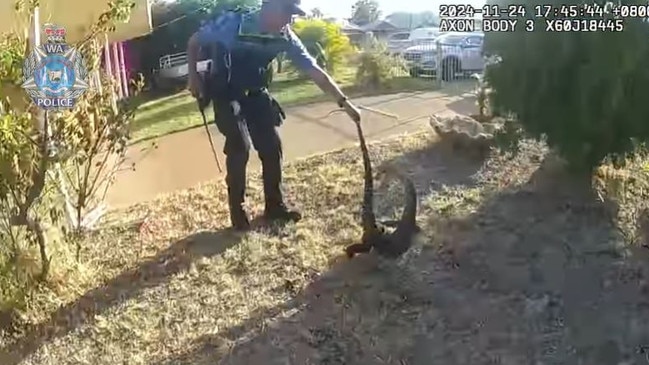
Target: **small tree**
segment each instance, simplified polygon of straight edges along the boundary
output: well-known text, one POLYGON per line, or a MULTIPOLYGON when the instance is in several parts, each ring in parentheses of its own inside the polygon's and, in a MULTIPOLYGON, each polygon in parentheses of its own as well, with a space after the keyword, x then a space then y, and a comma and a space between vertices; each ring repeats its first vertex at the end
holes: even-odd
POLYGON ((398 75, 406 72, 406 63, 400 58, 390 55, 385 44, 373 41, 366 45, 357 56, 359 66, 356 73, 356 84, 369 89, 373 89, 385 86, 386 82, 398 75))
MULTIPOLYGON (((43 223, 48 210, 40 206, 46 192, 47 173, 54 160, 50 150, 51 141, 46 132, 49 128, 49 118, 45 115, 43 128, 38 128, 33 114, 27 104, 25 95, 17 92, 22 79, 22 65, 29 49, 28 41, 15 34, 1 34, 0 43, 3 47, 0 56, 0 83, 7 86, 3 89, 3 100, 0 100, 0 217, 3 229, 0 235, 0 241, 3 245, 0 249, 0 267, 7 262, 16 262, 25 243, 37 245, 40 257, 40 268, 39 279, 45 279, 49 273, 50 261, 47 251, 47 239, 43 223)), ((35 3, 16 2, 16 17, 25 19, 32 10, 35 3)))
MULTIPOLYGON (((132 118, 132 110, 116 105, 110 85, 102 90, 91 90, 79 99, 77 105, 69 112, 45 112, 41 123, 35 123, 40 113, 24 95, 15 91, 22 81, 22 65, 28 51, 27 41, 16 34, 0 34, 0 79, 3 97, 0 104, 0 311, 22 305, 34 279, 41 281, 47 278, 51 267, 50 242, 67 238, 57 230, 63 210, 65 197, 60 195, 60 180, 54 178, 55 166, 73 167, 82 172, 73 176, 85 180, 106 165, 100 157, 122 153, 127 136, 126 126, 132 118), (32 259, 31 246, 37 246, 39 259, 32 259)), ((115 21, 126 20, 134 3, 128 0, 111 1, 108 10, 101 15, 84 40, 77 45, 92 68, 98 64, 99 54, 98 39, 103 39, 104 34, 113 30, 115 21)), ((78 209, 85 208, 93 193, 94 184, 84 182, 83 187, 74 191, 83 193, 76 200, 78 209)), ((29 14, 35 6, 34 2, 18 9, 17 16, 29 14)))
MULTIPOLYGON (((134 117, 135 105, 131 100, 116 100, 116 82, 108 77, 102 77, 100 88, 89 90, 78 99, 74 108, 58 114, 53 123, 54 130, 58 131, 65 142, 65 154, 69 157, 61 170, 62 175, 58 182, 61 192, 71 193, 66 197, 70 228, 65 230, 77 245, 77 261, 80 253, 80 239, 85 230, 91 227, 93 222, 97 220, 102 212, 100 204, 104 201, 107 190, 113 181, 117 172, 124 165, 126 149, 129 138, 129 130, 134 117)), ((134 3, 128 0, 118 0, 101 16, 91 29, 87 38, 77 45, 87 61, 87 67, 90 74, 104 74, 100 69, 101 43, 97 41, 97 35, 113 31, 117 22, 127 21, 134 3)), ((139 93, 143 84, 141 80, 135 83, 134 94, 139 93)))
POLYGON ((339 25, 319 19, 303 19, 295 22, 294 27, 295 31, 312 55, 320 60, 326 66, 328 71, 333 72, 345 61, 345 57, 349 55, 353 50, 353 48, 348 37, 343 34, 339 25))
POLYGON ((352 7, 352 13, 351 20, 354 24, 361 25, 366 25, 375 21, 379 19, 381 12, 379 9, 379 5, 378 1, 374 0, 358 0, 352 7))
MULTIPOLYGON (((608 156, 619 157, 633 150, 633 139, 644 143, 649 137, 649 104, 645 99, 649 92, 649 74, 647 64, 649 57, 649 26, 641 19, 624 18, 624 32, 614 29, 622 20, 607 13, 590 18, 605 20, 596 32, 544 32, 545 21, 534 17, 536 4, 542 10, 547 3, 558 8, 566 1, 552 0, 544 3, 534 1, 526 6, 528 21, 511 33, 490 32, 485 35, 485 50, 487 54, 499 58, 499 62, 488 67, 485 77, 492 90, 491 101, 493 109, 508 114, 520 124, 526 134, 535 138, 545 138, 574 168, 590 170, 608 156), (532 24, 537 28, 531 33, 525 29, 532 24)), ((509 1, 498 1, 499 6, 507 6, 509 1)), ((582 2, 573 0, 567 3, 577 6, 582 2)), ((620 3, 633 3, 625 0, 620 3)))
POLYGON ((310 17, 315 19, 319 19, 323 18, 323 14, 321 10, 318 8, 316 7, 312 9, 311 8, 310 17))
MULTIPOLYGON (((124 166, 126 149, 129 138, 129 129, 134 118, 135 106, 133 101, 126 100, 115 103, 113 92, 114 88, 112 80, 104 79, 101 89, 88 91, 78 100, 75 109, 62 115, 54 121, 55 129, 64 133, 68 142, 66 151, 70 156, 62 170, 62 181, 59 181, 70 194, 67 198, 72 206, 73 214, 71 221, 72 226, 69 232, 77 244, 77 261, 79 257, 80 248, 79 243, 83 233, 100 217, 102 203, 111 184, 114 180, 117 172, 124 166)), ((141 89, 141 81, 136 87, 137 92, 141 89)))

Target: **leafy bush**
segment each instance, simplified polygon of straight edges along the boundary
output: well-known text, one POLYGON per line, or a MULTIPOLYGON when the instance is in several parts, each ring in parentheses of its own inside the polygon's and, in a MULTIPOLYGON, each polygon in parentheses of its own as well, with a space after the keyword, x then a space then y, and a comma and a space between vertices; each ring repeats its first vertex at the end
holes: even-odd
MULTIPOLYGON (((21 88, 22 80, 22 64, 28 45, 25 39, 13 33, 7 34, 0 34, 0 99, 4 100, 8 98, 11 100, 13 107, 23 110, 26 106, 28 100, 25 91, 21 88)), ((23 15, 23 11, 17 12, 17 16, 23 15)))
MULTIPOLYGON (((35 285, 49 281, 54 255, 58 264, 68 265, 58 272, 72 272, 73 260, 68 260, 70 238, 81 231, 84 215, 92 206, 93 200, 101 200, 102 188, 107 185, 122 162, 128 137, 128 127, 134 116, 134 108, 127 103, 117 102, 113 83, 106 79, 100 89, 90 90, 78 99, 74 108, 68 111, 40 113, 30 103, 26 109, 17 104, 29 100, 16 92, 0 101, 0 318, 5 313, 27 308, 26 300, 33 290, 47 290, 47 285, 35 285), (68 216, 67 222, 61 219, 66 212, 68 216), (55 248, 53 242, 62 243, 55 248)), ((126 19, 133 4, 130 0, 117 0, 109 3, 109 9, 101 15, 84 40, 76 45, 86 58, 90 74, 97 74, 103 36, 114 29, 115 21, 126 19)), ((3 96, 7 97, 5 85, 19 86, 22 81, 22 64, 27 52, 26 41, 13 34, 0 34, 0 44, 4 47, 0 56, 0 81, 3 85, 3 96)), ((59 275, 57 283, 64 283, 59 275)))
MULTIPOLYGON (((49 261, 46 248, 46 239, 42 223, 43 218, 35 211, 43 195, 46 183, 46 174, 50 164, 47 138, 35 128, 34 116, 23 108, 22 102, 26 99, 24 93, 18 93, 22 79, 22 66, 27 50, 27 42, 16 34, 0 34, 0 44, 3 48, 0 54, 0 81, 3 85, 2 96, 0 103, 0 220, 3 229, 0 233, 0 271, 6 271, 4 263, 18 260, 22 242, 36 243, 40 252, 40 279, 45 278, 49 271, 49 261)), ((29 11, 25 4, 16 4, 17 16, 22 17, 29 11)))
POLYGON ((353 48, 348 37, 342 33, 340 26, 334 23, 318 19, 303 19, 295 22, 293 29, 308 49, 312 56, 316 57, 321 63, 325 65, 327 70, 331 72, 335 72, 336 68, 343 64, 347 56, 353 52, 353 48))
POLYGON ((17 299, 31 283, 45 279, 50 272, 50 257, 48 253, 48 239, 45 226, 47 220, 58 216, 55 206, 47 206, 45 201, 49 186, 46 174, 52 162, 46 152, 43 135, 34 130, 32 115, 26 112, 15 112, 6 101, 3 106, 4 112, 0 117, 0 270, 3 291, 0 296, 0 310, 9 305, 21 302, 17 299))
POLYGON ((20 39, 16 34, 5 34, 0 40, 0 81, 4 86, 6 83, 17 84, 20 82, 22 75, 22 63, 24 59, 24 55, 26 48, 26 43, 24 39, 20 39))
POLYGON ((400 75, 407 71, 406 65, 402 59, 389 54, 385 45, 381 43, 376 42, 370 44, 364 49, 359 52, 357 63, 359 66, 356 75, 356 83, 361 86, 374 88, 383 86, 386 82, 392 78, 400 75))
MULTIPOLYGON (((587 171, 598 165, 605 156, 619 157, 633 150, 633 139, 643 142, 649 138, 649 104, 644 100, 649 91, 649 68, 646 63, 649 58, 649 26, 641 20, 628 18, 624 20, 625 32, 602 31, 590 32, 544 32, 545 19, 536 18, 536 31, 528 32, 521 25, 512 33, 488 32, 485 36, 485 51, 488 55, 500 57, 500 61, 487 68, 485 77, 492 90, 491 102, 493 107, 518 121, 526 134, 535 138, 544 138, 574 167, 587 171)), ((534 19, 534 6, 547 4, 535 1, 526 5, 527 19, 534 19)), ((566 1, 552 0, 548 3, 558 7, 566 1)), ((601 17, 613 21, 618 20, 606 14, 601 17)), ((579 5, 581 1, 571 0, 568 4, 579 5)), ((499 5, 508 5, 509 1, 499 1, 499 5)))

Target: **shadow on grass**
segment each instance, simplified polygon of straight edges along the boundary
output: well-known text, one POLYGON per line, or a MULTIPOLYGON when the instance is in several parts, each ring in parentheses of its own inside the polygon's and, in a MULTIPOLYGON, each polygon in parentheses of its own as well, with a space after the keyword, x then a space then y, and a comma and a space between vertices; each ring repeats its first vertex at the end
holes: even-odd
POLYGON ((475 174, 482 168, 487 156, 478 157, 463 153, 463 151, 454 150, 452 146, 442 141, 431 130, 431 142, 423 148, 403 154, 391 160, 386 160, 383 164, 397 167, 404 166, 408 167, 410 171, 404 171, 414 182, 420 192, 426 192, 443 186, 456 187, 454 186, 474 187, 476 183, 475 174))
MULTIPOLYGON (((368 97, 382 95, 387 95, 401 93, 414 93, 437 90, 435 83, 425 79, 420 79, 408 77, 397 77, 392 79, 383 86, 374 88, 361 85, 345 85, 340 88, 347 96, 351 98, 368 97)), ((332 101, 331 96, 318 92, 316 95, 300 98, 286 106, 297 106, 317 102, 328 101, 332 101)), ((270 89, 276 96, 283 92, 287 92, 290 87, 278 86, 270 89)), ((312 83, 308 80, 303 80, 302 83, 312 83)))
POLYGON ((221 363, 226 364, 308 364, 315 359, 311 354, 315 347, 323 346, 317 350, 322 353, 331 352, 330 356, 317 358, 317 364, 351 363, 339 362, 346 351, 345 347, 354 346, 354 340, 342 344, 342 338, 332 331, 337 318, 340 313, 331 313, 332 309, 340 305, 341 296, 351 296, 354 290, 371 284, 371 279, 376 276, 376 269, 379 262, 375 256, 360 256, 352 261, 341 259, 332 264, 331 268, 302 291, 292 293, 288 286, 284 289, 293 297, 281 306, 251 314, 250 319, 241 325, 230 329, 221 335, 205 335, 197 340, 190 349, 171 358, 164 359, 151 363, 157 365, 188 364, 192 365, 221 363), (289 332, 281 334, 285 329, 289 332), (302 337, 302 341, 294 341, 302 337), (341 342, 333 344, 337 339, 341 342))
MULTIPOLYGON (((176 133, 195 128, 202 122, 198 116, 198 109, 195 101, 187 92, 182 92, 168 97, 163 100, 144 105, 138 109, 138 113, 146 115, 136 119, 131 130, 132 135, 136 135, 147 129, 152 129, 153 133, 136 137, 131 143, 134 144, 163 136, 172 133, 176 133), (181 118, 187 118, 191 116, 196 116, 195 120, 182 122, 177 121, 181 118), (186 98, 186 101, 178 102, 180 98, 186 98), (170 103, 177 104, 172 106, 167 105, 170 103)), ((272 94, 279 98, 283 107, 298 106, 316 102, 331 101, 331 97, 322 93, 309 79, 290 79, 274 82, 270 89, 272 94), (291 95, 290 101, 282 103, 283 95, 291 95), (313 90, 303 88, 313 86, 313 90)), ((350 97, 362 97, 409 92, 414 93, 426 91, 432 91, 436 89, 434 82, 424 79, 418 79, 406 77, 400 77, 391 80, 385 87, 372 89, 355 85, 342 87, 343 92, 350 97)), ((209 107, 206 115, 209 122, 214 118, 209 107)))
MULTIPOLYGON (((443 189, 468 189, 475 188, 478 183, 477 175, 483 167, 487 156, 478 158, 466 155, 459 151, 454 150, 431 132, 430 142, 419 150, 409 151, 394 158, 383 161, 377 170, 384 166, 392 166, 405 175, 413 182, 417 191, 418 206, 423 206, 430 199, 432 194, 443 189)), ((403 184, 395 178, 387 184, 380 182, 375 193, 375 208, 381 219, 400 219, 405 203, 403 192, 403 184)))
POLYGON ((147 91, 142 93, 133 98, 136 104, 139 105, 138 112, 147 112, 160 107, 161 104, 172 103, 178 99, 186 97, 188 95, 186 91, 174 92, 166 92, 164 93, 147 91))
POLYGON ((18 343, 0 350, 0 362, 4 365, 13 365, 17 364, 34 352, 43 344, 56 338, 62 337, 111 308, 138 295, 145 289, 161 285, 178 273, 188 270, 192 262, 200 257, 209 257, 218 255, 240 242, 241 237, 227 229, 227 230, 198 232, 178 241, 151 259, 130 270, 124 272, 103 285, 87 292, 72 303, 62 307, 52 314, 50 320, 26 329, 25 334, 18 343))
MULTIPOLYGON (((145 116, 137 118, 131 129, 131 134, 136 136, 147 129, 151 129, 155 131, 152 135, 137 137, 131 142, 133 144, 153 139, 168 134, 193 128, 199 125, 198 121, 203 121, 198 118, 196 123, 178 122, 182 118, 188 118, 199 113, 198 105, 195 99, 190 97, 188 93, 182 92, 179 97, 175 98, 175 105, 166 106, 161 103, 156 107, 149 109, 145 116), (155 112, 150 110, 156 109, 155 112)), ((206 117, 212 120, 214 115, 211 112, 211 107, 206 108, 206 117)), ((139 109, 137 113, 142 113, 139 109)))
MULTIPOLYGON (((429 221, 425 230, 430 241, 403 265, 377 260, 370 255, 339 263, 281 306, 252 315, 245 323, 217 334, 204 335, 183 353, 153 363, 158 365, 185 364, 405 364, 417 365, 440 364, 526 364, 549 363, 601 365, 644 362, 644 355, 635 351, 649 340, 649 302, 642 292, 641 283, 649 272, 645 263, 622 257, 619 248, 620 238, 608 219, 607 208, 594 199, 587 186, 566 177, 548 162, 535 172, 526 174, 520 185, 514 184, 501 190, 494 176, 484 179, 485 199, 467 214, 442 213, 430 208, 424 213, 429 221)), ((494 173, 500 179, 515 175, 518 161, 513 161, 494 173)))

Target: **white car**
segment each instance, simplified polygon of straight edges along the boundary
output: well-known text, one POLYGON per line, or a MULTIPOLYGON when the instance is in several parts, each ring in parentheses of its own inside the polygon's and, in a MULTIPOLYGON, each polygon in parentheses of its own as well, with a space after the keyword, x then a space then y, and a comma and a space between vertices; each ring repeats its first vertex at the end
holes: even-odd
POLYGON ((432 43, 407 48, 402 55, 408 63, 411 77, 418 77, 422 75, 435 75, 440 68, 444 79, 447 80, 453 79, 458 73, 464 74, 469 73, 480 72, 484 69, 485 63, 483 55, 483 48, 484 34, 480 32, 463 33, 457 32, 449 32, 441 35, 432 43), (438 44, 440 49, 441 55, 438 55, 438 44), (441 59, 441 65, 438 64, 441 59))
POLYGON ((405 50, 410 47, 429 43, 435 39, 440 33, 439 28, 429 27, 423 27, 411 30, 410 32, 401 32, 390 35, 387 42, 388 51, 392 54, 400 54, 405 50))

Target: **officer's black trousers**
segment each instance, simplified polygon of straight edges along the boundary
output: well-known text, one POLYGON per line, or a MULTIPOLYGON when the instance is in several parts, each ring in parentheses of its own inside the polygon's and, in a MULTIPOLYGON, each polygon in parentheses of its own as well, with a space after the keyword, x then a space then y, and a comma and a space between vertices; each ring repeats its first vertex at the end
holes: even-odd
POLYGON ((226 181, 228 189, 230 211, 240 208, 245 196, 246 178, 246 167, 249 159, 250 141, 255 148, 262 163, 263 184, 267 211, 280 207, 284 203, 281 189, 282 173, 281 169, 282 159, 282 144, 276 128, 282 121, 281 116, 272 96, 265 89, 260 91, 237 98, 241 108, 240 115, 235 115, 229 101, 225 100, 213 100, 215 120, 218 129, 225 137, 224 153, 226 157, 226 168, 227 172, 226 181))

